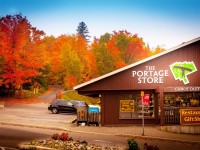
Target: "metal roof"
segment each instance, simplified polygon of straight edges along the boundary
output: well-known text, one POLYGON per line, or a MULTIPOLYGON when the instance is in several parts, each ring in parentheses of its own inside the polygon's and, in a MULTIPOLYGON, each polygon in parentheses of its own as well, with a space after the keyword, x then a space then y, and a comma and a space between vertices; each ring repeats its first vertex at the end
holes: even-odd
POLYGON ((184 47, 200 40, 200 37, 196 38, 192 40, 185 42, 184 42, 181 44, 177 46, 171 48, 165 51, 155 55, 149 57, 134 63, 124 67, 111 72, 91 80, 84 83, 78 85, 73 88, 75 90, 76 90, 83 87, 93 83, 97 81, 101 80, 108 77, 121 72, 136 66, 146 62, 154 59, 169 53, 178 49, 184 47))

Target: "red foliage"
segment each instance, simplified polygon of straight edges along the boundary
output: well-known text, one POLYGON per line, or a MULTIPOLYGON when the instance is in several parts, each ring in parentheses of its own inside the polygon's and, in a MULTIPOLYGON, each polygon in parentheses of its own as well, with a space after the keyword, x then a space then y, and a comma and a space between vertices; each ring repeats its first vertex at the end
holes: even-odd
POLYGON ((2 66, 4 74, 0 74, 0 78, 2 78, 3 79, 1 84, 4 84, 7 88, 11 86, 17 89, 23 84, 28 82, 32 82, 32 79, 40 74, 37 70, 43 66, 43 62, 40 55, 40 51, 38 51, 38 41, 42 35, 44 35, 43 31, 36 30, 36 28, 31 27, 31 25, 26 18, 20 14, 18 15, 8 15, 5 17, 0 18, 0 41, 1 45, 0 54, 3 59, 3 63, 2 66))
POLYGON ((68 140, 68 133, 64 133, 64 132, 60 134, 57 133, 53 134, 52 139, 56 140, 60 140, 64 141, 68 140))
POLYGON ((77 78, 73 76, 68 76, 64 78, 65 84, 68 89, 72 89, 76 84, 77 86, 77 78))
POLYGON ((65 141, 68 139, 68 133, 64 133, 64 131, 59 137, 60 140, 65 141))

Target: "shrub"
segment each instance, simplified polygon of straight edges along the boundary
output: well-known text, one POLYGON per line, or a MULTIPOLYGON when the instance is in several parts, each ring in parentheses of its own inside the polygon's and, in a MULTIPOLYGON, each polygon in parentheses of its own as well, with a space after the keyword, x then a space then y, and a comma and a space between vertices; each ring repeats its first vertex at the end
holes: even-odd
POLYGON ((60 135, 57 133, 53 134, 52 139, 57 140, 65 141, 68 140, 68 133, 63 133, 65 132, 61 133, 60 135))
POLYGON ((68 141, 73 141, 73 139, 74 138, 70 137, 69 136, 68 141))
POLYGON ((146 142, 144 145, 144 150, 159 150, 159 149, 156 144, 154 147, 153 145, 148 145, 146 142))
POLYGON ((33 91, 26 90, 22 90, 24 91, 24 98, 27 98, 34 97, 33 91))
POLYGON ((54 135, 53 133, 52 139, 57 140, 59 140, 59 135, 60 134, 56 133, 54 135))
POLYGON ((82 143, 80 144, 88 145, 87 141, 83 141, 79 143, 82 143))
POLYGON ((129 138, 131 139, 127 139, 129 140, 127 141, 129 146, 129 150, 139 150, 138 144, 133 138, 129 138))
POLYGON ((68 133, 62 133, 59 137, 60 140, 65 141, 68 139, 68 133))

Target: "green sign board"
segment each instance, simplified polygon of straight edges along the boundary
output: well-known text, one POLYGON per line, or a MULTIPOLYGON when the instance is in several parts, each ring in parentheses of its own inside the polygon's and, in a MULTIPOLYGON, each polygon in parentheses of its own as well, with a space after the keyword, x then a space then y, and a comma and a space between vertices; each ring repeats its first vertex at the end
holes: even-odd
POLYGON ((194 63, 195 62, 190 62, 184 61, 186 62, 176 62, 170 65, 170 68, 173 75, 176 81, 177 80, 183 81, 184 84, 188 84, 189 82, 189 80, 187 76, 197 71, 197 69, 194 63))

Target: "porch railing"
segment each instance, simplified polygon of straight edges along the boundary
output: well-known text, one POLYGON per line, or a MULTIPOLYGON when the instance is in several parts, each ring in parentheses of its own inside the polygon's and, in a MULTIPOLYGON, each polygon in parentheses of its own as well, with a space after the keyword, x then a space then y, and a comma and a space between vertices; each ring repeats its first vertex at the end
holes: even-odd
POLYGON ((174 107, 166 107, 164 108, 165 114, 165 124, 180 124, 180 108, 174 107))

